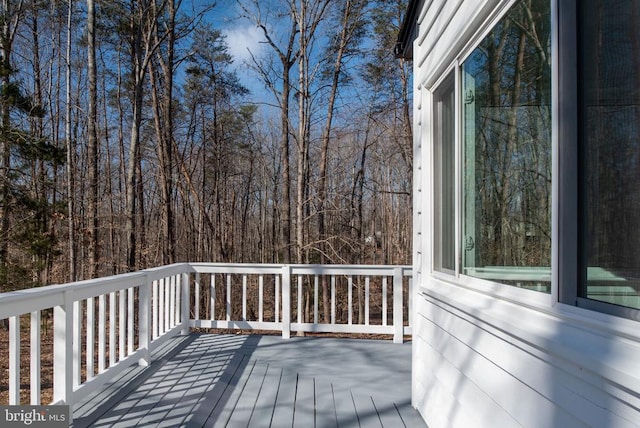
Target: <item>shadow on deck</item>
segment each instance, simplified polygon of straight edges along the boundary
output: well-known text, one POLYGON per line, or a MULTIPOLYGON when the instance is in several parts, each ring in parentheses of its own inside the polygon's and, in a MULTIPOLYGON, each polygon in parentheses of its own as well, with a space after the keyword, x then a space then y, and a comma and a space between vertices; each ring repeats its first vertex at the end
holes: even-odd
POLYGON ((134 367, 105 388, 74 406, 74 427, 128 427, 135 426, 192 427, 215 426, 269 427, 297 426, 304 427, 420 427, 425 425, 417 412, 411 406, 411 344, 395 345, 386 341, 308 337, 297 337, 286 340, 276 336, 191 334, 173 339, 160 350, 151 365, 145 369, 134 367))

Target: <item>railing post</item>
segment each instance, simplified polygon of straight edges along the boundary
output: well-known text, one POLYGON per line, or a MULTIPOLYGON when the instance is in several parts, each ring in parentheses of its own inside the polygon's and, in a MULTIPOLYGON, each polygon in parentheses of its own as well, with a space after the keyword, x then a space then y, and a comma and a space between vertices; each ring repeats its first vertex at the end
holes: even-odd
POLYGON ((403 343, 403 335, 404 331, 403 318, 403 281, 402 268, 394 267, 393 286, 393 318, 394 334, 393 339, 394 343, 403 343))
POLYGON ((413 307, 413 278, 414 277, 410 276, 408 282, 408 323, 409 327, 413 327, 413 312, 414 314, 413 307))
POLYGON ((181 275, 181 287, 182 291, 181 296, 181 320, 182 324, 181 335, 185 336, 189 334, 190 328, 190 295, 189 278, 189 274, 184 271, 181 275))
POLYGON ((152 312, 151 324, 152 328, 152 340, 158 339, 160 328, 160 312, 161 308, 159 304, 160 292, 160 288, 157 280, 152 281, 151 295, 149 300, 151 304, 152 312))
POLYGON ((282 339, 289 339, 291 330, 291 267, 285 264, 282 268, 282 339))
POLYGON ((144 367, 149 366, 151 362, 150 349, 151 327, 151 322, 150 309, 152 293, 152 281, 150 280, 148 275, 145 276, 144 284, 139 287, 139 333, 138 346, 141 351, 142 349, 142 357, 138 360, 138 365, 144 367))
POLYGON ((73 358, 74 362, 73 367, 73 383, 74 387, 80 385, 82 372, 81 355, 82 333, 82 306, 80 301, 75 301, 73 304, 73 358))
POLYGON ((55 358, 53 364, 53 403, 61 403, 70 404, 72 389, 73 373, 72 375, 73 339, 73 303, 70 291, 64 291, 64 301, 62 305, 54 307, 54 341, 53 345, 55 358))
MULTIPOLYGON (((41 316, 41 312, 37 310, 31 313, 30 320, 31 325, 30 346, 31 350, 30 355, 30 376, 31 380, 30 403, 33 405, 41 405, 41 316)), ((74 343, 74 374, 79 372, 80 362, 79 360, 80 356, 75 354, 75 350, 79 348, 81 341, 79 335, 74 337, 77 339, 77 348, 74 343)))
POLYGON ((20 316, 13 316, 9 318, 9 405, 16 405, 20 404, 20 387, 21 383, 20 378, 20 316))

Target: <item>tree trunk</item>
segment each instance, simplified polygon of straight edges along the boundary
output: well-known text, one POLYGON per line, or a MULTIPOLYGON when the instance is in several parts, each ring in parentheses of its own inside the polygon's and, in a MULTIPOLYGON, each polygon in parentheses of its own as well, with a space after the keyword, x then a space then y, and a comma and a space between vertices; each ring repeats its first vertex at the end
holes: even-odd
POLYGON ((73 6, 73 0, 68 0, 68 7, 66 36, 67 36, 65 73, 66 87, 66 103, 65 124, 66 152, 67 192, 67 207, 69 266, 69 273, 68 280, 72 282, 77 280, 77 273, 75 223, 75 158, 76 148, 71 135, 71 45, 73 6))
POLYGON ((281 100, 281 143, 280 148, 282 160, 282 238, 281 246, 283 250, 282 263, 291 263, 292 258, 291 249, 291 201, 290 188, 291 184, 290 171, 290 153, 289 130, 289 118, 290 76, 289 71, 291 67, 290 64, 283 73, 283 84, 281 100))
MULTIPOLYGON (((8 255, 9 241, 8 237, 10 225, 9 221, 10 209, 10 201, 9 174, 11 169, 10 146, 9 132, 11 127, 10 112, 10 107, 7 102, 1 101, 0 106, 0 226, 0 291, 4 291, 7 281, 8 255)), ((12 24, 10 4, 9 0, 2 0, 2 15, 6 18, 2 21, 0 45, 0 84, 2 91, 10 85, 10 74, 11 66, 10 62, 14 30, 12 24)))
POLYGON ((97 113, 97 81, 96 58, 96 32, 95 23, 96 17, 94 0, 87 0, 87 35, 88 39, 87 48, 88 88, 89 95, 88 112, 88 142, 87 146, 88 170, 88 189, 89 193, 88 202, 89 220, 88 234, 89 238, 88 259, 89 277, 94 278, 98 276, 98 265, 99 261, 98 238, 99 220, 98 216, 99 188, 98 176, 99 172, 98 159, 97 113))
MULTIPOLYGON (((351 0, 347 0, 344 9, 342 24, 340 34, 339 43, 334 63, 331 82, 331 88, 328 100, 326 121, 322 135, 322 141, 320 153, 320 165, 318 185, 318 235, 320 259, 320 264, 326 264, 328 250, 326 228, 327 180, 328 154, 330 145, 335 105, 342 69, 343 59, 348 43, 351 30, 350 25, 352 22, 349 16, 353 13, 351 0)), ((329 294, 327 277, 323 276, 322 281, 322 289, 323 315, 326 323, 330 318, 329 294)))
MULTIPOLYGON (((175 243, 175 231, 173 201, 173 140, 174 136, 173 123, 173 92, 174 70, 175 26, 176 10, 175 1, 168 1, 167 5, 168 11, 166 35, 166 59, 159 49, 156 54, 156 59, 162 73, 161 85, 157 82, 155 69, 149 73, 152 80, 152 95, 157 144, 157 154, 159 162, 160 174, 162 228, 161 238, 162 244, 162 264, 170 264, 176 262, 175 243)), ((156 34, 155 44, 160 45, 160 35, 156 34)))
POLYGON ((137 230, 136 225, 136 171, 138 156, 138 148, 140 140, 139 135, 139 131, 142 119, 142 85, 136 72, 135 78, 134 91, 134 101, 132 119, 130 142, 126 175, 125 189, 126 199, 126 218, 125 231, 127 242, 127 248, 126 265, 128 271, 133 271, 137 268, 136 259, 136 253, 137 249, 136 240, 136 234, 137 230))
POLYGON ((308 40, 306 16, 307 8, 307 2, 304 0, 300 2, 300 7, 297 18, 300 35, 299 40, 298 71, 298 123, 297 146, 296 209, 296 263, 303 263, 303 253, 305 244, 304 239, 304 226, 305 222, 304 213, 305 198, 304 197, 307 184, 306 177, 306 160, 308 155, 309 143, 307 136, 307 131, 310 119, 307 113, 308 96, 309 86, 308 65, 309 61, 307 48, 308 40))
POLYGON ((163 13, 163 8, 151 8, 140 4, 135 6, 130 19, 130 32, 129 37, 131 66, 130 75, 132 87, 132 114, 130 144, 128 154, 125 188, 126 198, 126 211, 125 232, 127 244, 126 264, 128 272, 136 269, 139 263, 137 256, 142 253, 138 246, 138 239, 142 245, 145 231, 138 230, 138 226, 144 227, 144 215, 142 211, 137 211, 143 209, 142 190, 142 182, 138 183, 138 178, 141 173, 140 142, 144 89, 144 81, 147 74, 149 61, 155 53, 164 37, 156 39, 157 19, 159 15, 163 13))

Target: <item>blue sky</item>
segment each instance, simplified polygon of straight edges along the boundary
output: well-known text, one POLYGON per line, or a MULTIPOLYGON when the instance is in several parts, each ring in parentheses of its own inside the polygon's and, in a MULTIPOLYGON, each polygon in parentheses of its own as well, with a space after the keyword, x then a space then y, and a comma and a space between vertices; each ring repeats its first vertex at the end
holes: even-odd
MULTIPOLYGON (((251 99, 260 100, 266 93, 263 85, 252 71, 245 65, 251 63, 250 51, 258 57, 265 47, 259 40, 263 40, 262 33, 253 23, 246 19, 240 18, 241 10, 236 0, 218 0, 215 7, 209 12, 206 18, 214 27, 220 30, 226 35, 230 53, 234 59, 234 66, 242 83, 251 91, 251 99)), ((192 7, 196 10, 212 2, 210 1, 189 0, 190 5, 186 5, 187 8, 192 7)))

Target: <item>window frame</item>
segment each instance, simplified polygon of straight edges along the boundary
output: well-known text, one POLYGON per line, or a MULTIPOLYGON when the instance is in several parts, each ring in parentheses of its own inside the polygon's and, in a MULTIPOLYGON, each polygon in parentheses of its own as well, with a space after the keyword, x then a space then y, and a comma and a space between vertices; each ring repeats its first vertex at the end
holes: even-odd
MULTIPOLYGON (((639 321, 640 310, 591 299, 580 296, 580 288, 586 279, 586 272, 580 253, 581 226, 580 197, 580 112, 578 79, 579 75, 578 52, 578 0, 561 1, 549 0, 551 9, 551 112, 552 128, 551 137, 552 175, 551 198, 551 290, 549 294, 523 289, 493 281, 465 275, 461 272, 462 230, 461 208, 464 196, 461 182, 463 173, 461 116, 464 105, 461 92, 463 63, 518 0, 510 0, 501 4, 485 21, 461 50, 459 54, 428 90, 430 102, 426 118, 430 120, 435 117, 436 95, 440 87, 453 73, 455 114, 455 272, 445 272, 436 269, 434 254, 438 249, 433 240, 429 246, 432 277, 444 282, 472 289, 496 297, 517 302, 526 306, 541 308, 570 307, 598 312, 602 314, 639 321)), ((431 196, 431 207, 430 236, 434 236, 436 205, 431 196)), ((432 143, 430 152, 432 172, 436 161, 432 143)), ((433 144, 437 136, 433 127, 429 134, 433 144)), ((434 196, 434 178, 431 174, 431 192, 434 196)))
MULTIPOLYGON (((552 179, 552 213, 551 275, 550 294, 517 287, 490 280, 463 274, 461 270, 462 260, 461 240, 462 228, 461 209, 464 198, 462 184, 463 163, 462 154, 462 126, 461 119, 464 106, 461 98, 462 74, 462 64, 482 42, 499 22, 511 9, 518 0, 510 0, 499 7, 487 18, 482 26, 467 43, 453 62, 440 76, 430 88, 430 111, 436 110, 435 95, 442 84, 452 72, 454 74, 455 112, 455 169, 455 272, 445 272, 436 269, 434 252, 438 249, 434 240, 430 245, 432 254, 430 271, 433 277, 482 292, 503 299, 517 301, 536 307, 549 307, 559 300, 554 297, 554 292, 558 289, 555 272, 556 266, 557 241, 553 239, 557 228, 553 218, 557 212, 557 200, 554 196, 555 179, 552 179)), ((557 53, 557 47, 552 45, 552 63, 551 67, 552 83, 552 102, 551 107, 552 133, 551 138, 552 178, 557 175, 557 117, 555 109, 554 77, 557 71, 557 64, 554 60, 557 53)), ((557 37, 554 0, 551 5, 551 27, 552 43, 557 37)), ((431 236, 435 237, 435 209, 434 196, 431 196, 431 236)), ((435 134, 432 128, 431 135, 431 167, 433 172, 436 161, 434 154, 435 134)), ((432 173, 431 178, 431 194, 435 195, 435 181, 432 173)), ((433 111, 428 117, 434 117, 433 111)))
POLYGON ((552 289, 553 301, 578 307, 578 286, 580 282, 579 267, 580 258, 578 241, 579 237, 578 214, 579 165, 578 152, 578 87, 576 77, 578 73, 577 56, 577 10, 575 0, 561 2, 552 1, 555 12, 554 27, 556 36, 552 38, 554 53, 552 60, 556 65, 552 74, 552 93, 555 98, 553 107, 555 120, 554 129, 557 135, 556 142, 554 172, 557 178, 553 186, 554 194, 552 195, 553 223, 557 225, 554 229, 552 236, 555 241, 556 252, 552 256, 552 264, 555 260, 556 268, 552 275, 552 289), (559 200, 564 201, 560 208, 559 200), (563 145, 557 144, 561 140, 563 145))
POLYGON ((458 127, 459 115, 458 100, 457 66, 448 70, 436 84, 431 94, 432 142, 431 150, 432 166, 432 196, 431 200, 432 210, 431 232, 432 240, 432 258, 431 262, 432 272, 456 277, 459 269, 459 253, 458 233, 459 227, 457 191, 459 184, 458 140, 459 136, 458 127), (442 266, 443 235, 438 229, 443 216, 439 209, 442 205, 442 192, 438 185, 442 183, 442 154, 441 127, 440 104, 451 90, 453 97, 452 112, 453 116, 452 141, 453 156, 452 163, 453 169, 452 174, 454 194, 452 195, 453 209, 453 269, 449 269, 442 266))
POLYGON ((429 140, 428 161, 431 172, 428 176, 429 202, 430 213, 425 224, 428 228, 428 234, 423 236, 428 237, 428 263, 427 270, 431 276, 446 282, 467 287, 505 299, 527 301, 527 296, 536 295, 532 302, 537 306, 550 306, 549 294, 529 291, 484 279, 464 275, 460 272, 461 260, 461 208, 463 201, 461 186, 462 157, 461 152, 461 126, 462 107, 460 102, 462 81, 461 68, 464 61, 491 31, 498 22, 518 0, 510 0, 494 10, 487 18, 483 24, 467 42, 453 60, 426 89, 428 108, 424 109, 426 123, 431 124, 428 131, 429 140), (454 160, 455 168, 454 191, 455 216, 454 225, 455 271, 444 271, 436 269, 435 254, 438 249, 435 240, 436 215, 434 170, 436 161, 434 148, 436 135, 432 121, 435 115, 435 96, 443 83, 448 79, 453 74, 455 127, 454 140, 454 160))

